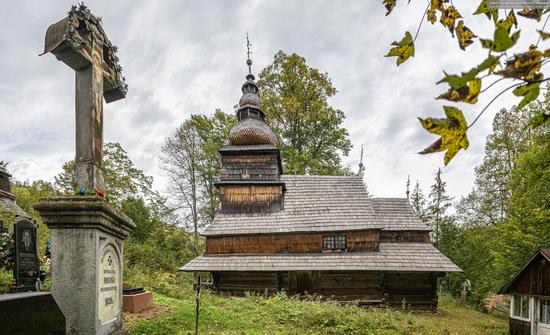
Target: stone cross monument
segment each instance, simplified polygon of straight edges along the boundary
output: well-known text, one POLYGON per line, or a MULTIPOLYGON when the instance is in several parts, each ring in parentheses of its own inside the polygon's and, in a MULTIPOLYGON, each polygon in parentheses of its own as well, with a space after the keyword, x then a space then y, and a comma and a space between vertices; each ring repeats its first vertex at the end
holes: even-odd
POLYGON ((67 17, 49 27, 46 34, 44 54, 52 52, 57 59, 63 62, 76 72, 76 96, 75 100, 76 114, 76 137, 75 180, 77 189, 86 188, 105 192, 104 179, 102 171, 103 113, 103 98, 108 103, 116 101, 125 97, 127 90, 125 79, 121 74, 122 69, 118 62, 116 54, 117 49, 108 39, 101 25, 101 19, 94 16, 87 7, 82 4, 78 7, 73 6, 67 17))
POLYGON ((34 206, 52 231, 52 295, 65 315, 67 334, 97 335, 122 333, 122 295, 123 241, 135 228, 135 224, 119 210, 112 207, 103 199, 105 188, 102 172, 103 98, 108 103, 125 97, 127 89, 116 55, 116 48, 111 44, 101 26, 101 20, 93 15, 85 5, 73 6, 67 17, 49 27, 45 38, 45 53, 49 52, 76 71, 76 189, 86 188, 97 193, 93 196, 79 195, 43 199, 34 206))

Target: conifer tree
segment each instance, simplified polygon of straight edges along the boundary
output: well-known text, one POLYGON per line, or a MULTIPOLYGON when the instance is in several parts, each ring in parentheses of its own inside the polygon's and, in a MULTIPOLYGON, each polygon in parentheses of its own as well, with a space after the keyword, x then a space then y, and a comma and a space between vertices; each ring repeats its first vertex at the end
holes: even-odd
POLYGON ((426 199, 420 187, 420 184, 418 180, 417 180, 414 188, 410 196, 409 200, 415 211, 419 217, 424 223, 429 223, 427 222, 426 211, 426 199))
POLYGON ((431 187, 431 190, 429 196, 429 204, 427 210, 427 214, 432 230, 432 235, 435 246, 438 246, 441 235, 441 227, 450 220, 446 213, 450 206, 452 198, 446 193, 446 183, 442 179, 442 174, 441 169, 438 169, 434 183, 431 187))

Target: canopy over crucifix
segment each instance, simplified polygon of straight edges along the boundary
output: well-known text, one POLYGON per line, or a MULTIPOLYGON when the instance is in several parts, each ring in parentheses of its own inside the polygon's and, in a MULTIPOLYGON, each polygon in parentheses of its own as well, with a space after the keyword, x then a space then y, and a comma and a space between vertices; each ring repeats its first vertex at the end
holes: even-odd
POLYGON ((127 85, 116 55, 117 49, 108 39, 101 25, 101 18, 95 17, 83 3, 70 9, 67 17, 53 24, 48 28, 45 39, 45 49, 42 55, 50 52, 76 72, 76 97, 75 101, 76 127, 75 183, 78 189, 85 188, 105 192, 104 179, 102 169, 103 127, 103 98, 108 103, 116 101, 125 97, 127 90, 127 85))

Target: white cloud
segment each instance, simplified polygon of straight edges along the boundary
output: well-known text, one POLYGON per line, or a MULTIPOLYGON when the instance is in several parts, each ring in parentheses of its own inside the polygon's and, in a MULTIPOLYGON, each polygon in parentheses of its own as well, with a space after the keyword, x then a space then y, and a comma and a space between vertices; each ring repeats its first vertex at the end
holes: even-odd
MULTIPOLYGON (((238 100, 245 73, 245 32, 249 32, 252 40, 256 73, 269 63, 276 51, 296 52, 305 57, 310 65, 328 73, 339 92, 330 103, 347 113, 346 125, 355 148, 344 161, 353 168, 357 167, 361 143, 365 145, 366 178, 370 191, 377 196, 404 196, 407 175, 420 180, 425 191, 432 182, 435 171, 442 165, 442 154, 420 156, 415 153, 437 139, 421 130, 415 118, 442 115, 442 103, 432 99, 446 88, 434 83, 441 78, 441 69, 457 72, 473 66, 471 57, 460 57, 456 42, 440 24, 424 24, 417 42, 415 58, 396 68, 394 58, 383 58, 391 42, 400 39, 406 30, 414 32, 424 9, 424 3, 400 4, 388 18, 380 2, 322 1, 127 1, 87 1, 87 5, 97 15, 102 17, 105 29, 113 43, 119 46, 119 54, 129 86, 128 99, 105 106, 105 141, 119 141, 137 165, 156 178, 156 187, 165 186, 156 163, 164 139, 191 113, 212 113, 216 107, 230 113, 238 100)), ((0 65, 0 151, 1 159, 10 161, 11 171, 16 179, 52 179, 60 171, 62 163, 74 156, 74 72, 50 55, 36 57, 42 52, 44 36, 48 25, 63 17, 70 7, 71 1, 41 2, 26 0, 3 4, 0 20, 0 47, 3 53, 0 65)), ((508 97, 496 103, 470 132, 471 148, 460 153, 444 171, 450 193, 456 197, 468 192, 473 182, 473 167, 481 162, 485 136, 489 133, 492 116, 501 106, 510 106, 515 100, 508 97)), ((477 106, 463 106, 469 119, 488 101, 483 98, 477 106)), ((478 35, 490 35, 490 21, 477 17, 475 21, 483 26, 478 35)), ((477 42, 473 47, 480 59, 484 53, 477 42)))

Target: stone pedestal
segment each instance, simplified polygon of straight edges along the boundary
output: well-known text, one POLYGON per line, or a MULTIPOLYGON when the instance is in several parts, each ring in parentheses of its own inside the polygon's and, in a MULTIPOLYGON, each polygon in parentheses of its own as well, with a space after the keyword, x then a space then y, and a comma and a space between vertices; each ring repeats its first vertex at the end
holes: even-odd
POLYGON ((114 334, 122 331, 122 281, 123 259, 123 241, 135 228, 135 224, 120 211, 114 209, 97 196, 76 196, 72 197, 58 197, 45 199, 33 206, 41 215, 45 224, 51 229, 52 235, 52 284, 51 293, 65 315, 67 334, 92 335, 114 334))

